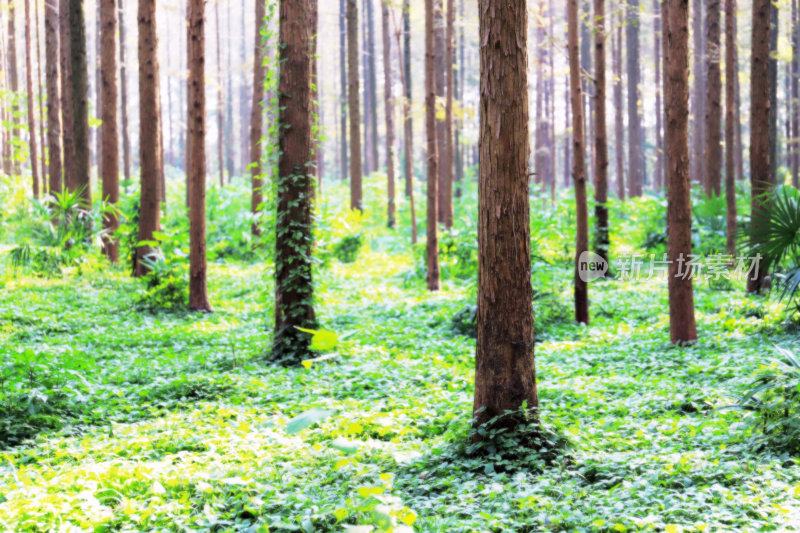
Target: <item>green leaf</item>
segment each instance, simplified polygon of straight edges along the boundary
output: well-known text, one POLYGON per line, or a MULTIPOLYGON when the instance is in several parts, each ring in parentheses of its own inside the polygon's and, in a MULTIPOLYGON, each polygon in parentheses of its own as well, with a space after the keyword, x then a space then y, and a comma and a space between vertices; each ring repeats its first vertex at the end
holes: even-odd
POLYGON ((337 346, 339 341, 339 337, 335 332, 324 330, 314 330, 295 326, 297 330, 307 333, 312 335, 310 349, 316 351, 326 351, 331 350, 337 346))
POLYGON ((328 410, 317 408, 313 408, 295 417, 288 422, 286 426, 286 432, 289 434, 295 434, 309 427, 314 424, 323 420, 334 414, 334 410, 328 410))

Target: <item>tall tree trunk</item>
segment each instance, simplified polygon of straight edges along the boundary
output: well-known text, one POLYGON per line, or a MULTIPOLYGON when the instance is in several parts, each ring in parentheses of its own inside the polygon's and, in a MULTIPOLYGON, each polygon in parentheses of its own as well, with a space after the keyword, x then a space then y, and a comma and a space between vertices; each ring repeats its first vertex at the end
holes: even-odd
POLYGON ((260 218, 263 201, 263 194, 262 189, 263 185, 261 164, 262 150, 261 141, 263 124, 262 103, 264 99, 264 81, 266 73, 264 66, 264 48, 261 38, 261 28, 265 24, 266 10, 266 0, 255 0, 255 27, 253 75, 253 93, 249 136, 250 142, 250 168, 252 185, 251 196, 251 211, 254 218, 251 230, 254 236, 261 236, 260 218))
POLYGON ((735 140, 736 118, 736 104, 735 81, 737 74, 737 67, 735 55, 736 44, 735 35, 736 0, 725 0, 725 71, 726 77, 725 92, 725 173, 726 211, 727 228, 726 235, 726 253, 734 257, 736 253, 737 214, 735 178, 735 156, 736 144, 735 140))
MULTIPOLYGON (((591 12, 592 8, 592 0, 580 0, 579 7, 579 24, 580 29, 579 40, 582 76, 581 77, 583 104, 584 131, 594 131, 593 118, 594 114, 592 88, 592 37, 593 25, 591 12)), ((594 156, 592 143, 584 144, 584 152, 587 160, 584 164, 587 182, 591 181, 590 173, 593 168, 593 162, 594 156)))
MULTIPOLYGON (((458 26, 457 63, 457 75, 455 81, 454 95, 456 104, 459 110, 463 109, 464 101, 464 89, 465 85, 464 81, 465 63, 465 34, 463 21, 465 20, 465 15, 464 10, 465 0, 459 0, 459 18, 461 22, 458 26)), ((454 177, 455 182, 454 187, 454 197, 459 198, 463 196, 464 164, 463 129, 464 121, 462 116, 455 119, 454 144, 454 162, 455 166, 454 177)))
POLYGON ((777 5, 772 2, 770 10, 770 44, 769 67, 770 104, 769 109, 769 139, 770 183, 777 185, 778 149, 777 129, 778 119, 777 90, 778 82, 777 78, 778 72, 777 47, 779 24, 779 14, 777 5))
POLYGON ((611 40, 615 47, 612 53, 613 91, 613 97, 614 107, 616 111, 614 114, 616 175, 617 193, 619 199, 624 201, 626 196, 625 178, 624 139, 624 116, 622 112, 624 95, 621 71, 622 57, 622 20, 618 20, 616 24, 615 37, 611 40))
POLYGON ((454 97, 455 83, 454 79, 455 71, 454 57, 455 49, 455 0, 447 0, 447 5, 445 39, 445 55, 444 60, 446 95, 445 118, 445 157, 443 162, 445 193, 445 206, 443 207, 444 223, 447 228, 452 228, 454 216, 453 194, 454 172, 454 149, 454 97))
POLYGON ((791 9, 792 9, 791 26, 792 57, 791 66, 791 121, 792 127, 790 144, 792 183, 795 188, 800 187, 800 24, 798 8, 798 0, 792 0, 791 9))
POLYGON ((63 187, 62 176, 61 139, 60 97, 59 78, 59 39, 58 26, 59 22, 58 7, 48 1, 45 5, 45 47, 47 98, 47 131, 49 164, 48 168, 50 193, 54 195, 61 192, 63 187))
POLYGON ((518 411, 524 407, 534 419, 538 418, 538 401, 534 355, 534 326, 532 301, 528 177, 529 158, 527 68, 527 17, 526 0, 480 0, 481 107, 480 132, 479 236, 478 310, 475 386, 473 415, 479 425, 511 411, 520 415, 507 417, 498 425, 511 428, 526 423, 526 416, 518 411))
POLYGON ((363 146, 364 152, 363 156, 364 174, 370 175, 376 170, 377 162, 372 159, 373 153, 372 140, 373 138, 371 132, 373 126, 371 122, 372 115, 371 110, 372 101, 371 97, 372 93, 370 87, 371 76, 370 75, 370 63, 369 58, 370 50, 369 45, 370 43, 368 31, 368 17, 367 2, 370 0, 361 0, 362 6, 362 15, 361 26, 362 40, 361 44, 362 48, 361 57, 363 64, 363 82, 364 86, 363 91, 364 98, 363 121, 363 146))
POLYGON ((707 0, 706 41, 706 84, 705 127, 705 165, 706 173, 705 186, 706 194, 718 196, 721 194, 722 152, 721 147, 721 121, 722 115, 721 92, 721 53, 720 32, 721 4, 720 0, 707 0))
POLYGON ((644 178, 643 149, 641 117, 638 104, 640 99, 639 85, 640 81, 639 48, 639 0, 628 0, 626 35, 627 55, 626 59, 628 90, 627 99, 628 129, 629 134, 628 149, 628 168, 629 176, 628 183, 630 197, 636 197, 641 196, 644 178))
POLYGON ((128 128, 127 73, 127 66, 125 56, 126 45, 124 17, 124 0, 118 0, 119 4, 118 19, 119 26, 120 68, 119 79, 120 95, 121 132, 123 153, 123 174, 127 189, 127 185, 130 181, 131 153, 130 141, 128 128))
POLYGON ((436 129, 438 158, 438 222, 447 225, 448 218, 452 221, 452 183, 447 171, 449 159, 446 120, 439 120, 438 105, 446 100, 446 78, 445 74, 446 68, 446 26, 444 12, 444 0, 435 0, 434 7, 435 32, 434 36, 435 54, 435 83, 437 111, 436 129))
POLYGON ((5 27, 0 20, 0 87, 5 94, 0 99, 0 126, 2 126, 2 137, 0 138, 2 154, 2 171, 7 176, 11 174, 12 170, 11 135, 7 125, 9 122, 9 106, 8 102, 10 95, 6 92, 7 88, 7 76, 5 70, 5 65, 6 53, 5 46, 6 42, 5 33, 5 27))
MULTIPOLYGON (((119 142, 117 112, 118 101, 117 96, 117 11, 116 0, 101 0, 101 41, 102 101, 101 116, 103 125, 101 130, 102 140, 101 147, 102 191, 103 199, 113 205, 119 203, 119 142)), ((104 216, 104 227, 107 231, 107 236, 104 242, 104 250, 109 259, 116 264, 118 260, 118 242, 112 237, 118 226, 118 219, 112 211, 104 216)))
POLYGON ((34 106, 35 98, 33 87, 33 76, 32 45, 32 39, 30 7, 30 0, 25 0, 25 47, 27 106, 27 110, 29 134, 30 158, 31 164, 33 197, 38 200, 40 193, 40 188, 38 160, 38 155, 34 106))
MULTIPOLYGON (((409 108, 413 100, 412 93, 411 49, 410 3, 410 0, 403 0, 403 66, 405 81, 404 92, 409 108)), ((407 196, 413 196, 413 160, 406 164, 410 167, 411 171, 406 173, 405 191, 407 196)), ((410 115, 406 118, 409 135, 406 141, 411 145, 406 152, 413 155, 413 120, 410 115)), ((416 235, 416 228, 414 232, 416 235)))
POLYGON ((571 183, 571 172, 572 168, 571 161, 571 152, 570 147, 572 141, 570 131, 572 127, 571 118, 571 113, 570 109, 571 105, 571 96, 569 76, 566 77, 564 87, 564 94, 565 100, 564 105, 565 109, 564 140, 564 188, 569 187, 571 183))
POLYGON ((280 129, 279 144, 277 217, 275 277, 276 281, 275 330, 272 357, 285 364, 296 364, 309 357, 309 336, 296 328, 316 328, 316 322, 313 305, 312 264, 311 258, 313 177, 307 172, 313 157, 312 113, 312 21, 315 17, 313 2, 306 0, 280 0, 280 41, 279 124, 287 126, 280 129))
POLYGON ((573 178, 575 187, 577 227, 575 256, 574 261, 574 289, 575 321, 589 325, 589 307, 587 282, 580 275, 581 256, 589 250, 588 233, 588 213, 586 191, 583 102, 581 79, 578 8, 577 0, 568 0, 568 45, 570 85, 570 93, 572 117, 573 153, 573 178))
POLYGON ((664 23, 664 58, 665 62, 664 93, 665 97, 668 198, 667 220, 668 236, 670 333, 671 341, 677 344, 691 343, 697 340, 691 273, 688 263, 691 252, 691 202, 690 191, 688 127, 689 107, 689 47, 689 17, 688 0, 665 0, 662 4, 662 19, 664 23))
MULTIPOLYGON (((14 137, 20 137, 20 128, 18 122, 17 115, 19 111, 19 86, 17 64, 16 33, 15 0, 7 0, 8 14, 8 33, 7 38, 8 44, 6 56, 8 67, 9 88, 12 93, 11 118, 10 116, 11 128, 10 134, 14 137)), ((12 163, 13 171, 16 175, 20 173, 20 166, 18 158, 14 157, 12 163)), ((12 146, 12 153, 15 151, 12 146)))
POLYGON ((439 179, 436 122, 436 96, 435 65, 436 61, 435 34, 434 0, 425 0, 425 101, 427 148, 427 206, 426 229, 426 264, 427 270, 426 277, 428 289, 437 292, 440 288, 440 270, 438 254, 438 185, 439 179))
POLYGON ((81 195, 87 207, 91 206, 92 199, 90 173, 89 131, 88 108, 88 73, 84 11, 83 6, 83 0, 69 0, 70 49, 71 57, 71 75, 73 115, 73 124, 72 128, 75 142, 75 161, 76 183, 81 191, 81 195))
POLYGON ((703 9, 706 0, 695 0, 693 4, 692 36, 693 40, 693 64, 692 71, 694 79, 694 84, 692 88, 691 107, 692 124, 690 129, 691 139, 691 180, 700 184, 705 184, 706 179, 705 164, 705 109, 706 105, 705 56, 705 39, 703 9))
POLYGON ((377 84, 376 49, 376 38, 374 8, 373 0, 366 0, 366 4, 365 23, 367 27, 367 61, 369 65, 368 73, 369 79, 369 94, 370 104, 369 111, 370 115, 369 120, 371 127, 369 131, 372 166, 370 173, 375 171, 379 168, 378 115, 377 84))
POLYGON ((187 63, 189 67, 187 92, 188 104, 187 119, 189 134, 188 174, 191 185, 190 212, 190 258, 189 309, 194 311, 210 312, 211 308, 208 298, 207 286, 205 198, 206 162, 205 144, 206 136, 205 60, 205 19, 204 12, 205 0, 188 0, 188 46, 187 63))
POLYGON ((47 145, 45 139, 45 134, 46 124, 44 116, 45 110, 43 93, 45 86, 42 81, 42 64, 39 7, 39 2, 34 0, 34 18, 36 50, 35 52, 36 60, 37 86, 37 96, 39 108, 39 140, 39 144, 41 151, 40 164, 41 174, 41 193, 46 195, 48 190, 47 167, 47 145))
POLYGON ((605 101, 606 96, 605 61, 606 18, 604 0, 594 0, 594 18, 595 28, 594 32, 595 46, 594 62, 595 66, 595 99, 594 106, 595 110, 594 133, 595 155, 595 208, 596 230, 596 253, 608 261, 609 243, 608 185, 608 158, 605 101))
POLYGON ((69 17, 69 10, 70 0, 59 0, 60 15, 59 20, 60 37, 61 93, 61 100, 63 144, 64 184, 68 191, 75 191, 77 187, 77 178, 74 129, 73 131, 74 115, 72 89, 71 43, 69 17))
POLYGON ((224 79, 221 58, 220 30, 221 20, 219 12, 219 0, 215 0, 216 59, 217 77, 217 117, 218 139, 218 165, 219 181, 220 187, 223 187, 225 182, 224 175, 225 164, 224 151, 224 104, 223 89, 224 79))
POLYGON ((233 39, 231 2, 228 1, 226 11, 226 22, 227 38, 226 42, 227 60, 227 69, 225 99, 225 118, 224 133, 228 140, 225 144, 225 157, 227 172, 229 177, 229 181, 232 181, 236 171, 235 158, 236 147, 238 146, 234 124, 233 103, 234 99, 233 84, 233 61, 232 52, 233 48, 232 43, 233 39))
POLYGON ((350 124, 350 208, 362 211, 362 169, 360 128, 361 124, 359 94, 359 65, 358 34, 358 13, 357 0, 347 0, 348 64, 348 93, 350 124))
MULTIPOLYGON (((736 171, 737 181, 744 180, 744 152, 742 140, 741 98, 740 91, 740 81, 738 76, 739 54, 738 44, 734 50, 735 62, 737 66, 737 74, 734 78, 735 88, 735 107, 736 119, 735 123, 736 149, 735 157, 736 163, 736 171)), ((738 24, 736 18, 734 18, 734 42, 738 42, 738 24)))
MULTIPOLYGON (((160 228, 161 201, 160 186, 161 171, 163 164, 159 131, 161 127, 161 118, 158 112, 159 85, 158 46, 155 15, 156 7, 156 0, 139 0, 137 17, 138 21, 139 94, 139 125, 140 177, 141 183, 139 225, 139 241, 154 241, 154 232, 160 228)), ((147 265, 140 260, 153 252, 153 246, 138 246, 135 273, 140 276, 148 272, 147 265)))
POLYGON ((394 112, 391 59, 391 40, 389 24, 389 9, 385 3, 381 1, 383 49, 385 115, 386 139, 387 190, 387 224, 390 229, 395 227, 395 168, 394 161, 395 157, 394 144, 394 112))
MULTIPOLYGON (((103 0, 97 0, 96 19, 96 29, 94 37, 95 47, 95 53, 93 59, 95 78, 94 86, 95 104, 95 108, 94 112, 97 114, 101 113, 102 105, 101 74, 101 59, 102 53, 101 46, 102 22, 101 5, 103 0)), ((92 132, 95 141, 94 146, 94 161, 97 167, 97 177, 99 182, 102 178, 102 132, 102 124, 92 127, 92 132)))
MULTIPOLYGON (((771 167, 773 162, 770 158, 770 45, 770 36, 772 32, 770 21, 770 13, 772 5, 770 0, 753 0, 752 23, 750 139, 751 220, 751 224, 754 230, 760 230, 768 214, 768 203, 763 199, 771 189, 771 167)), ((769 257, 763 257, 756 271, 747 277, 747 292, 758 292, 762 287, 769 263, 769 257)), ((750 244, 756 247, 760 244, 754 235, 750 244)))
POLYGON ((339 57, 340 87, 341 96, 340 101, 340 129, 339 134, 340 180, 347 180, 348 167, 347 115, 347 53, 346 40, 347 32, 346 23, 347 19, 346 14, 346 0, 340 0, 339 27, 339 39, 340 53, 339 57))
POLYGON ((663 48, 661 42, 662 38, 662 24, 660 10, 660 0, 653 0, 654 28, 654 51, 655 75, 656 125, 655 137, 656 139, 656 162, 654 172, 654 185, 656 190, 663 190, 664 182, 663 157, 664 153, 663 140, 663 132, 662 77, 662 72, 663 66, 661 56, 663 48))

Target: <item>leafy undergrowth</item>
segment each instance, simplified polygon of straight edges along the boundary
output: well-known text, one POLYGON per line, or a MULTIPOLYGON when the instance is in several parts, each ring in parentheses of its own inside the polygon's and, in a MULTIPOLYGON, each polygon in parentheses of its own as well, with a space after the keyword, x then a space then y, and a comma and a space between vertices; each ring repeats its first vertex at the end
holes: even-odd
POLYGON ((473 392, 474 340, 453 331, 453 317, 472 300, 474 281, 446 281, 443 292, 431 295, 408 275, 412 256, 365 251, 352 265, 334 262, 317 277, 319 321, 343 339, 331 357, 294 369, 269 368, 262 362, 270 341, 271 280, 261 267, 230 263, 210 264, 215 313, 209 315, 153 314, 135 310, 136 284, 118 271, 73 273, 59 279, 23 278, 7 282, 0 296, 0 529, 10 531, 336 531, 359 525, 394 531, 787 531, 800 525, 800 466, 791 458, 753 447, 741 413, 714 409, 732 402, 729 396, 746 388, 775 345, 796 348, 796 329, 785 323, 774 301, 698 286, 696 296, 701 342, 686 349, 668 344, 666 288, 656 282, 603 281, 592 284, 593 324, 585 328, 560 318, 569 306, 571 270, 563 268, 563 284, 549 286, 537 312, 548 318, 536 332, 542 419, 571 442, 569 453, 542 466, 535 455, 519 454, 511 468, 507 455, 465 453, 473 392))

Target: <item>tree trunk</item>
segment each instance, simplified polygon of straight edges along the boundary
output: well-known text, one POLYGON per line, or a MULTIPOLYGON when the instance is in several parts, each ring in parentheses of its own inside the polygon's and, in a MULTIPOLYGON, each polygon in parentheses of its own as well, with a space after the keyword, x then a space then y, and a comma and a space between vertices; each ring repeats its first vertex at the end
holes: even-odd
MULTIPOLYGON (((736 161, 736 171, 737 181, 744 180, 744 151, 742 141, 742 130, 740 84, 738 75, 739 55, 738 45, 734 50, 735 62, 737 66, 737 74, 734 78, 735 88, 735 106, 736 120, 735 125, 736 147, 735 159, 736 161)), ((738 42, 738 24, 736 18, 734 18, 734 42, 738 42)))
POLYGON ((233 112, 233 103, 234 99, 233 84, 233 71, 232 42, 234 34, 232 30, 232 13, 231 8, 232 2, 228 2, 226 10, 226 21, 227 39, 226 43, 227 57, 227 69, 225 99, 225 135, 228 141, 225 145, 225 157, 227 172, 229 177, 229 181, 232 181, 236 171, 235 158, 236 146, 239 146, 234 127, 235 118, 233 112))
POLYGON ((224 82, 221 58, 220 30, 221 20, 219 12, 219 0, 215 0, 215 16, 216 57, 217 79, 217 104, 218 150, 218 165, 219 183, 220 187, 224 186, 225 180, 224 175, 225 171, 224 144, 224 107, 223 86, 224 82))
POLYGON ((346 23, 347 19, 346 14, 346 0, 340 0, 339 33, 340 59, 340 89, 341 93, 340 106, 340 129, 339 134, 340 180, 347 180, 348 166, 347 116, 347 55, 346 40, 347 32, 346 23))
POLYGON ((721 174, 722 170, 721 129, 722 108, 721 99, 721 53, 720 32, 721 4, 720 0, 707 0, 706 39, 706 87, 705 124, 705 164, 706 174, 705 185, 706 195, 721 195, 721 174))
POLYGON ((42 66, 41 43, 39 18, 39 2, 34 0, 34 18, 36 50, 35 52, 36 60, 37 86, 37 93, 39 109, 39 146, 41 150, 40 164, 41 174, 41 191, 42 195, 46 195, 48 191, 47 166, 47 145, 45 139, 45 134, 46 124, 44 116, 45 111, 43 91, 45 87, 42 81, 42 66))
POLYGON ((662 38, 662 24, 660 10, 660 0, 653 0, 654 28, 654 51, 655 75, 656 125, 655 137, 656 139, 656 162, 654 172, 654 186, 656 190, 662 190, 664 185, 663 154, 664 150, 663 143, 663 127, 662 82, 662 72, 663 66, 661 56, 663 47, 661 43, 662 38))
POLYGON ((260 225, 261 212, 263 201, 263 194, 262 189, 263 185, 261 164, 262 150, 261 141, 263 124, 262 103, 264 99, 264 79, 266 75, 264 65, 264 49, 261 36, 261 28, 265 24, 266 10, 266 0, 255 0, 255 25, 253 79, 253 93, 249 136, 250 142, 250 168, 252 185, 251 196, 251 212, 254 218, 250 232, 255 236, 260 236, 262 231, 260 225))
POLYGON ((58 30, 59 20, 58 7, 51 3, 45 3, 45 47, 47 98, 47 125, 48 155, 49 163, 48 168, 50 193, 54 195, 61 192, 63 187, 62 176, 61 137, 61 130, 59 76, 59 35, 58 30))
POLYGON ((644 178, 641 116, 638 103, 640 99, 639 85, 640 81, 639 48, 639 0, 628 0, 626 34, 627 56, 626 60, 628 89, 627 100, 628 127, 629 135, 628 148, 629 196, 634 197, 641 196, 644 178))
POLYGON ((692 92, 691 110, 692 124, 690 129, 691 137, 691 180, 699 184, 705 184, 706 173, 705 168, 705 106, 706 91, 705 72, 705 40, 703 6, 706 0, 696 0, 693 4, 693 18, 692 23, 693 51, 694 57, 692 70, 694 81, 692 92))
POLYGON ((373 126, 371 122, 372 115, 371 110, 372 102, 370 84, 371 79, 370 72, 370 65, 369 56, 370 52, 369 43, 368 24, 367 20, 369 13, 367 9, 367 2, 370 0, 361 0, 362 8, 361 33, 362 33, 362 46, 361 57, 363 64, 363 82, 364 86, 363 91, 364 98, 363 121, 363 146, 364 152, 363 156, 364 174, 369 176, 376 170, 377 162, 373 160, 372 136, 371 131, 373 126))
POLYGON ((668 281, 671 342, 678 344, 692 343, 698 340, 694 315, 693 289, 690 268, 688 264, 691 253, 691 210, 688 127, 689 107, 689 85, 688 81, 689 67, 689 17, 688 0, 665 0, 662 4, 662 17, 664 28, 664 58, 665 64, 664 87, 666 122, 666 153, 668 188, 668 204, 667 213, 669 276, 668 281))
MULTIPOLYGON (((18 100, 12 100, 19 94, 19 86, 17 64, 16 33, 15 0, 7 0, 8 14, 8 36, 7 34, 8 46, 6 56, 8 67, 9 88, 12 93, 11 117, 10 118, 11 126, 10 133, 12 137, 20 137, 20 128, 18 123, 17 114, 20 112, 18 100)), ((12 162, 13 174, 20 174, 20 165, 18 159, 14 157, 12 162)), ((12 145, 12 155, 15 151, 12 145)))
MULTIPOLYGON (((139 241, 154 241, 154 232, 160 228, 160 180, 163 157, 158 133, 161 127, 160 115, 158 111, 159 79, 158 57, 157 50, 158 46, 155 13, 157 0, 139 0, 137 17, 138 21, 139 93, 139 138, 141 191, 140 196, 139 231, 139 241)), ((153 247, 148 245, 138 247, 135 271, 138 276, 146 274, 149 268, 140 260, 153 252, 153 247)))
POLYGON ((455 33, 455 0, 447 0, 444 65, 446 94, 445 121, 444 127, 445 131, 445 156, 443 160, 445 193, 445 204, 443 208, 444 223, 446 228, 452 228, 454 216, 453 194, 454 174, 454 112, 453 108, 455 83, 454 79, 455 71, 454 59, 455 33))
POLYGON ((371 152, 372 165, 368 173, 372 173, 378 169, 379 164, 378 145, 378 120, 377 81, 376 52, 376 43, 374 17, 374 9, 373 0, 366 0, 365 23, 367 27, 367 62, 369 67, 366 73, 369 77, 369 82, 368 86, 370 103, 369 110, 370 135, 369 148, 371 152))
POLYGON ((571 141, 570 130, 572 126, 571 121, 570 104, 571 106, 571 96, 569 76, 566 77, 564 86, 565 90, 564 91, 565 100, 564 105, 565 109, 564 160, 564 187, 569 187, 571 183, 571 153, 570 149, 571 141))
POLYGON ((435 57, 435 84, 437 112, 436 117, 436 126, 438 161, 438 221, 448 227, 447 224, 448 216, 452 221, 452 183, 447 172, 449 158, 446 121, 439 118, 438 107, 440 102, 446 101, 445 51, 446 47, 446 26, 444 12, 443 0, 435 0, 434 7, 434 17, 435 31, 434 35, 435 57))
POLYGON ((575 188, 577 225, 576 246, 574 264, 574 289, 575 321, 589 325, 589 307, 587 282, 579 275, 581 256, 589 250, 588 233, 588 213, 586 193, 586 182, 584 136, 583 100, 581 80, 578 9, 577 0, 568 0, 568 48, 570 75, 570 93, 572 117, 573 153, 573 179, 575 188))
MULTIPOLYGON (((101 129, 102 141, 101 145, 102 195, 104 200, 115 206, 119 201, 119 141, 117 115, 117 48, 116 44, 117 34, 117 9, 115 0, 101 0, 101 43, 102 101, 101 116, 103 125, 101 129)), ((119 225, 116 214, 109 213, 104 216, 104 229, 108 232, 104 242, 104 251, 110 260, 115 263, 118 261, 118 242, 112 237, 119 225)))
MULTIPOLYGON (((752 24, 751 80, 750 169, 751 191, 751 225, 757 231, 764 223, 764 219, 768 216, 768 204, 763 198, 770 190, 771 179, 770 138, 770 36, 771 32, 770 13, 772 5, 770 0, 753 0, 752 24)), ((767 272, 769 258, 763 257, 757 271, 748 276, 747 291, 752 293, 760 290, 767 272)), ((756 246, 760 243, 754 237, 751 241, 751 245, 756 246)))
POLYGON ((189 33, 187 63, 189 67, 187 92, 188 104, 187 122, 189 133, 188 173, 191 184, 190 213, 190 258, 189 309, 193 311, 210 312, 211 308, 208 298, 207 284, 205 199, 206 163, 205 143, 206 137, 205 66, 205 21, 204 10, 205 0, 188 0, 188 29, 189 33))
POLYGON ((122 139, 123 157, 123 174, 127 189, 127 185, 130 181, 131 153, 130 141, 128 129, 127 72, 127 66, 125 56, 126 46, 124 16, 124 0, 118 0, 119 4, 118 22, 119 26, 120 66, 120 76, 119 80, 120 90, 121 135, 122 139))
MULTIPOLYGON (((410 0, 403 0, 403 68, 405 76, 405 84, 404 89, 405 97, 409 107, 413 101, 412 94, 411 49, 410 3, 410 0)), ((413 196, 413 159, 406 164, 411 169, 406 173, 405 191, 407 196, 413 196)), ((405 118, 409 132, 406 142, 410 144, 407 153, 413 155, 413 120, 410 115, 405 118)), ((413 232, 416 236, 416 227, 413 232)))
POLYGON ((605 101, 606 96, 605 61, 605 47, 606 29, 605 0, 594 0, 594 18, 595 28, 594 32, 595 46, 594 62, 595 66, 595 104, 594 138, 595 148, 595 208, 596 230, 596 253, 608 261, 609 243, 608 186, 608 160, 605 101))
POLYGON ((793 186, 796 188, 800 187, 800 23, 798 9, 798 0, 792 0, 792 16, 791 33, 792 51, 791 74, 791 122, 792 126, 790 147, 791 151, 791 169, 793 186))
MULTIPOLYGON (((524 408, 534 419, 538 418, 538 402, 534 356, 534 326, 532 302, 528 175, 529 146, 527 72, 527 17, 526 0, 480 0, 480 56, 481 60, 480 105, 482 110, 480 124, 479 244, 478 302, 475 388, 473 414, 478 425, 511 411, 517 413, 524 408)), ((500 422, 500 426, 511 427, 526 422, 525 416, 512 416, 500 422)))
POLYGON ((735 35, 736 0, 725 0, 725 72, 726 76, 725 93, 725 181, 727 226, 726 237, 726 253, 734 257, 736 252, 737 212, 735 178, 735 156, 736 144, 735 140, 736 118, 736 106, 735 81, 737 74, 737 67, 735 55, 736 44, 735 35))
MULTIPOLYGON (((95 73, 94 92, 95 100, 94 113, 99 114, 102 108, 102 93, 101 86, 102 82, 101 61, 102 52, 101 47, 102 21, 101 6, 103 0, 97 0, 96 19, 96 29, 94 37, 95 47, 95 53, 93 58, 93 64, 95 73)), ((92 127, 92 134, 94 137, 94 156, 93 160, 97 168, 97 177, 99 182, 103 177, 102 168, 102 124, 92 127)))
POLYGON ((8 100, 10 97, 7 92, 5 65, 6 54, 5 47, 6 40, 4 35, 5 31, 4 25, 0 21, 0 87, 4 93, 0 99, 0 126, 2 126, 2 135, 0 139, 2 143, 2 171, 7 176, 11 175, 12 171, 11 135, 8 126, 9 120, 9 109, 8 100))
POLYGON ((427 271, 426 275, 428 290, 437 292, 440 288, 440 270, 438 254, 438 182, 439 178, 436 122, 436 102, 435 61, 436 57, 435 40, 434 0, 425 0, 425 98, 427 149, 427 206, 426 229, 426 263, 427 271))
POLYGON ((394 161, 395 157, 394 146, 394 111, 391 60, 391 43, 389 23, 389 10, 386 4, 381 2, 383 49, 384 79, 385 124, 386 130, 386 153, 387 175, 387 224, 390 229, 395 227, 395 168, 394 161))
POLYGON ((770 38, 769 71, 770 102, 769 111, 769 139, 770 183, 777 185, 777 167, 779 166, 778 153, 777 125, 778 121, 777 88, 778 83, 777 78, 778 70, 777 53, 777 49, 779 22, 779 14, 777 5, 772 2, 770 10, 770 38))
POLYGON ((87 207, 91 206, 92 197, 90 175, 89 129, 88 112, 88 72, 85 27, 85 19, 83 7, 83 0, 69 0, 70 51, 71 61, 71 71, 70 75, 73 112, 73 119, 72 128, 75 144, 75 164, 76 184, 87 207))
POLYGON ((314 7, 310 0, 280 0, 280 41, 279 124, 287 126, 280 129, 279 142, 278 183, 275 280, 276 278, 275 331, 273 346, 273 359, 286 364, 296 364, 309 357, 309 336, 296 328, 316 328, 316 323, 313 305, 312 262, 311 256, 313 179, 307 170, 313 158, 311 60, 314 7))
POLYGON ((617 194, 620 200, 624 201, 626 196, 625 177, 624 171, 625 167, 624 150, 624 116, 622 112, 624 96, 621 72, 622 56, 622 21, 618 20, 616 26, 615 38, 611 39, 614 45, 614 49, 612 53, 613 87, 613 101, 616 112, 614 113, 616 174, 617 194))
POLYGON ((360 124, 361 124, 359 94, 358 6, 356 0, 347 0, 348 64, 348 92, 350 123, 350 208, 362 211, 362 170, 360 124))
MULTIPOLYGON (((592 38, 593 24, 591 12, 592 8, 592 0, 579 0, 579 22, 580 32, 579 37, 582 93, 583 99, 583 124, 584 132, 594 131, 593 119, 594 113, 594 102, 592 92, 592 38)), ((584 167, 587 182, 591 181, 590 173, 593 168, 594 157, 592 142, 584 145, 585 160, 584 167)))
POLYGON ((32 45, 32 39, 30 7, 30 0, 25 0, 24 6, 25 10, 25 47, 27 106, 27 111, 29 134, 30 158, 31 164, 33 197, 38 200, 40 193, 39 167, 36 132, 34 105, 33 77, 32 45))

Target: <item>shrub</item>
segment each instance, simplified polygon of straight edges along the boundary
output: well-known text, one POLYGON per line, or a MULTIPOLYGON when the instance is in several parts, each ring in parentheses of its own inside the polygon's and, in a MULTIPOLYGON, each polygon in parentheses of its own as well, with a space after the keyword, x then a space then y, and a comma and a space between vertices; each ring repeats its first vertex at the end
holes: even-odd
POLYGON ((352 263, 356 261, 363 245, 363 237, 361 233, 350 235, 346 235, 333 245, 332 250, 333 256, 343 263, 352 263))

